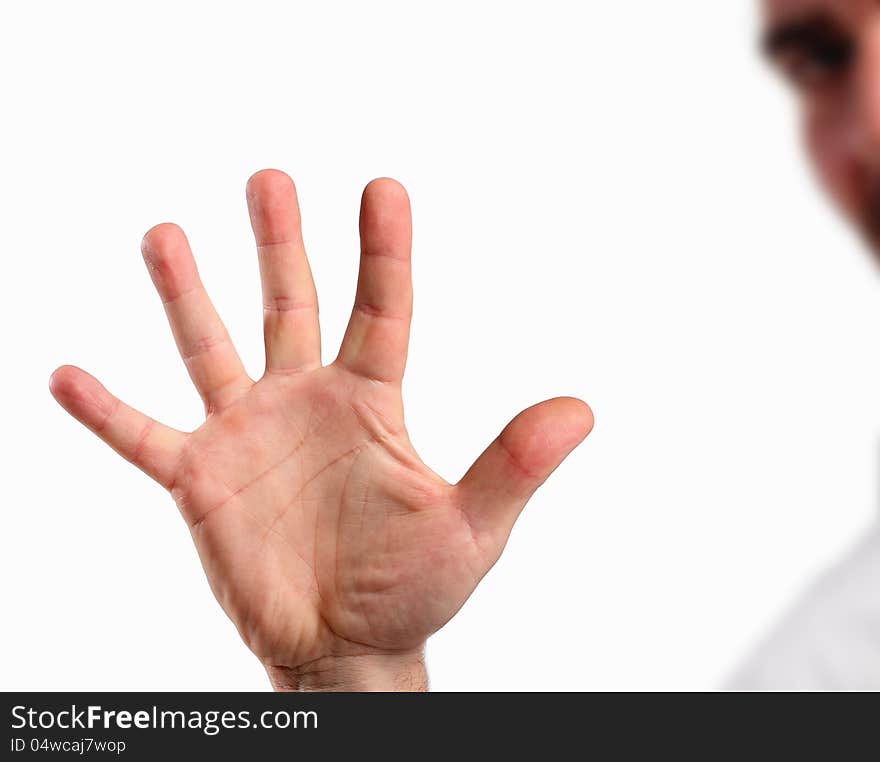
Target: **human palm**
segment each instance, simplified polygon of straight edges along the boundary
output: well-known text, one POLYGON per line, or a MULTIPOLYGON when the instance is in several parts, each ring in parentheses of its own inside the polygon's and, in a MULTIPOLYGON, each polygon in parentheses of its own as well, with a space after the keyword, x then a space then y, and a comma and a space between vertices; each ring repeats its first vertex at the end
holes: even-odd
POLYGON ((450 620, 501 553, 515 519, 532 493, 590 430, 593 418, 586 404, 570 398, 553 399, 519 414, 456 485, 450 485, 422 463, 409 441, 404 423, 401 388, 412 308, 409 201, 403 188, 392 180, 373 180, 363 194, 361 213, 361 263, 354 309, 337 360, 321 365, 317 302, 302 239, 295 187, 285 174, 268 169, 250 178, 247 195, 259 256, 264 300, 265 374, 255 383, 247 375, 202 286, 182 230, 164 223, 144 236, 143 253, 190 374, 206 405, 206 422, 194 432, 183 433, 159 424, 120 402, 84 371, 66 365, 54 373, 50 385, 56 399, 73 415, 170 491, 190 529, 214 594, 278 687, 310 687, 326 672, 333 687, 415 687, 419 681, 403 675, 417 662, 426 638, 450 620))

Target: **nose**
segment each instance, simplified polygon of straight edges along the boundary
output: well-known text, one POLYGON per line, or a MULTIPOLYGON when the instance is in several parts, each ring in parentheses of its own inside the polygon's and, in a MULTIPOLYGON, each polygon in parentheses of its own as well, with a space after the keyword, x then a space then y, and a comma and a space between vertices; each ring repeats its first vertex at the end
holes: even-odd
POLYGON ((854 138, 857 150, 875 166, 880 167, 880 13, 874 13, 868 23, 862 28, 858 43, 858 51, 853 94, 854 138))

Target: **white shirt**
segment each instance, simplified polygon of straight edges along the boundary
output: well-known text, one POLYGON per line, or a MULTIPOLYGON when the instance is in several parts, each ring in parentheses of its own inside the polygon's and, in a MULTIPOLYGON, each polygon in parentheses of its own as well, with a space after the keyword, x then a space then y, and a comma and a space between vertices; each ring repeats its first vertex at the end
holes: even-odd
POLYGON ((726 687, 732 690, 880 690, 880 522, 877 522, 846 557, 814 582, 728 683, 726 687))

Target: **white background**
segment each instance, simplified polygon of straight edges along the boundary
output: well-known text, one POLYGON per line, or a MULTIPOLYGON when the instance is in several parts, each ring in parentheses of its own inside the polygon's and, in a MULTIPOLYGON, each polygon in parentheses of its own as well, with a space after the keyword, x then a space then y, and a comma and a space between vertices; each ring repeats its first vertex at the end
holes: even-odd
POLYGON ((0 23, 0 60, 4 73, 0 249, 3 259, 3 492, 0 549, 3 619, 0 671, 3 689, 266 689, 268 681, 209 592, 186 529, 168 495, 60 410, 45 382, 56 365, 71 362, 91 371, 121 398, 173 426, 195 428, 201 413, 137 249, 145 229, 170 219, 187 229, 206 284, 253 375, 263 369, 259 280, 242 191, 248 175, 265 165, 286 169, 298 183, 307 242, 322 304, 325 359, 333 359, 350 308, 357 268, 356 216, 360 190, 373 176, 392 175, 408 186, 414 208, 416 314, 405 392, 411 435, 425 462, 453 482, 512 415, 534 401, 560 394, 582 395, 596 410, 596 431, 531 501, 502 559, 458 616, 428 643, 434 689, 672 689, 717 687, 808 580, 845 549, 876 512, 880 372, 875 333, 880 305, 875 267, 823 201, 799 155, 793 103, 756 55, 756 9, 750 2, 593 2, 564 3, 31 3, 6 6, 0 23))

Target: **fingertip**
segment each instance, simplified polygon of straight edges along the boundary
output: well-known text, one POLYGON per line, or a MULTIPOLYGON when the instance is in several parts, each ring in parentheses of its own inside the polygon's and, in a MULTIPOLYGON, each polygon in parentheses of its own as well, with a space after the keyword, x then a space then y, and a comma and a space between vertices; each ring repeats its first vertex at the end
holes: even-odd
POLYGON ((595 423, 594 413, 589 405, 581 399, 573 397, 561 397, 550 401, 554 408, 554 413, 560 425, 565 427, 571 432, 572 436, 579 437, 578 442, 582 441, 591 433, 595 423))
POLYGON ((392 178, 383 177, 372 180, 365 188, 362 197, 359 227, 361 236, 362 252, 369 254, 380 254, 397 260, 408 261, 411 255, 412 229, 411 211, 409 197, 404 186, 392 178))
POLYGON ((180 226, 172 222, 165 222, 152 226, 144 235, 141 242, 141 251, 148 265, 155 265, 160 258, 165 258, 182 243, 186 246, 187 242, 185 234, 180 226))
POLYGON ((144 236, 141 243, 141 253, 148 272, 160 296, 165 303, 198 284, 198 276, 196 267, 187 237, 179 225, 168 221, 151 227, 144 236))
POLYGON ((50 392, 57 402, 68 411, 78 415, 84 406, 99 404, 100 399, 103 388, 97 380, 80 368, 70 365, 63 365, 56 369, 50 377, 49 384, 50 392))
POLYGON ((371 201, 374 200, 383 202, 402 203, 409 204, 409 196, 405 187, 398 181, 389 177, 380 177, 372 180, 367 184, 363 192, 363 199, 369 197, 371 201))
POLYGON ((57 399, 62 396, 71 389, 74 378, 79 369, 69 365, 63 365, 59 367, 50 375, 48 383, 50 393, 57 399))
POLYGON ((253 173, 246 183, 246 194, 249 199, 256 197, 265 193, 281 192, 295 188, 294 182, 290 176, 281 170, 273 168, 266 168, 253 173))
POLYGON ((256 172, 247 182, 246 197, 251 224, 258 247, 262 246, 292 242, 301 242, 301 224, 296 187, 292 179, 284 172, 274 169, 266 169, 256 172))
POLYGON ((586 438, 593 426, 593 414, 588 405, 579 399, 570 397, 561 397, 545 401, 527 409, 514 418, 501 434, 499 441, 521 472, 534 478, 543 479, 574 449, 586 438))

